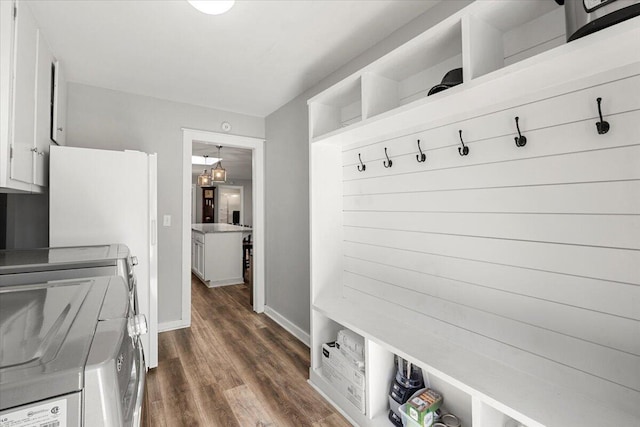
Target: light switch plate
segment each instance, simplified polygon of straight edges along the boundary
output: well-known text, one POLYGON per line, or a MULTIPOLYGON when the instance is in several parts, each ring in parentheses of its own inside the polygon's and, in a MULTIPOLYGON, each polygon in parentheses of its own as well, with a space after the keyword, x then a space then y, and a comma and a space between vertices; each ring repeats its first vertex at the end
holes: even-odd
POLYGON ((163 226, 167 227, 171 226, 171 215, 164 215, 163 218, 163 226))

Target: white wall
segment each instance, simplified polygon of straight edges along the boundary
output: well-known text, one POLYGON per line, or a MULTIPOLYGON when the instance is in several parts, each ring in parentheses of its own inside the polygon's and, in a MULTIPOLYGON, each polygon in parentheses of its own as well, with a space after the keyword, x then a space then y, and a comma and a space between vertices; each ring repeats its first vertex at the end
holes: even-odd
POLYGON ((243 186, 243 201, 244 203, 243 224, 253 226, 253 215, 252 208, 253 210, 252 199, 252 180, 234 180, 232 185, 243 186))
POLYGON ((158 278, 158 310, 160 323, 175 321, 181 318, 181 261, 182 185, 182 127, 214 131, 218 131, 222 121, 229 121, 238 134, 264 138, 264 119, 240 114, 162 100, 72 83, 68 88, 67 144, 71 146, 119 150, 131 149, 158 154, 158 217, 172 215, 171 227, 158 226, 158 278))
POLYGON ((308 116, 306 100, 421 33, 472 2, 467 0, 444 1, 412 21, 326 78, 316 86, 300 95, 273 113, 266 118, 266 258, 266 304, 295 325, 308 333, 310 325, 309 264, 309 183, 308 116))

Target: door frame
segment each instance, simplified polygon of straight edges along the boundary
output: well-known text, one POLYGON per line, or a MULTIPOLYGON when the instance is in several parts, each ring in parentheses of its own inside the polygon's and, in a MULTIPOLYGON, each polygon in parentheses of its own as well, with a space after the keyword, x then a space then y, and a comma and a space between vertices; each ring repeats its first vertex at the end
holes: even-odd
POLYGON ((191 252, 191 203, 192 167, 191 163, 192 145, 194 141, 217 145, 248 149, 252 150, 252 201, 253 219, 252 236, 254 249, 253 254, 253 311, 260 313, 264 312, 265 302, 265 254, 264 250, 265 226, 265 166, 264 139, 186 128, 182 128, 183 134, 183 198, 182 205, 183 209, 182 234, 182 310, 181 321, 182 327, 189 327, 191 323, 191 266, 190 262, 191 252))

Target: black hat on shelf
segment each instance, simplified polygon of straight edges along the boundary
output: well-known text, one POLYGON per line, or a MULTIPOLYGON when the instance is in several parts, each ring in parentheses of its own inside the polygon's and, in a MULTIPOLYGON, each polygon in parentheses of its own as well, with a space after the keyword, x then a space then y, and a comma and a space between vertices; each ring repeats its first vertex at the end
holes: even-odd
POLYGON ((443 78, 441 83, 432 87, 429 91, 427 96, 434 94, 447 89, 462 83, 463 81, 463 75, 462 68, 457 68, 447 72, 443 78))

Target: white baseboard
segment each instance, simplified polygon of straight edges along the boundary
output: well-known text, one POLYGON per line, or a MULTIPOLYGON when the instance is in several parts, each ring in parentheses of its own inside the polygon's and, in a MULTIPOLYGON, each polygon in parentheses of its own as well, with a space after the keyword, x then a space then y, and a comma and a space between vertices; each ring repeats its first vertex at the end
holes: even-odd
POLYGON ((300 328, 291 322, 286 318, 269 306, 265 306, 264 313, 273 320, 298 339, 308 347, 310 347, 310 335, 300 328))
POLYGON ((190 327, 190 321, 184 321, 181 319, 179 320, 160 323, 158 325, 158 332, 165 332, 178 329, 186 328, 190 327))
POLYGON ((235 285, 244 283, 244 278, 240 277, 235 278, 214 281, 210 280, 211 281, 204 281, 205 285, 210 288, 225 286, 231 285, 235 285))

